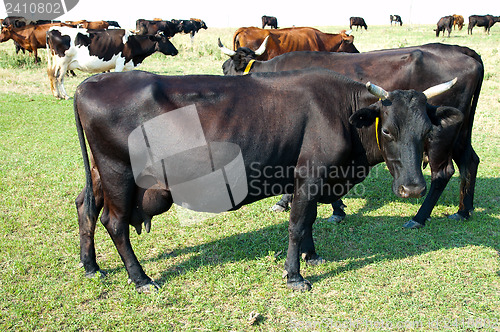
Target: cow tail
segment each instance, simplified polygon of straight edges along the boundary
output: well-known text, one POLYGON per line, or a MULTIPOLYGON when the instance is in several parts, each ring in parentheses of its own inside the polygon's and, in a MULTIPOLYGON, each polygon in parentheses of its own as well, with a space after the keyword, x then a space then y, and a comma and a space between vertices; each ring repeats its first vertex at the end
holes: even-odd
POLYGON ((85 190, 84 197, 83 205, 84 209, 84 215, 88 217, 90 221, 91 220, 96 220, 98 216, 98 211, 96 206, 96 202, 93 189, 93 185, 91 173, 91 169, 90 165, 88 152, 86 144, 85 135, 83 129, 78 111, 78 93, 75 93, 74 100, 74 111, 75 119, 79 141, 84 165, 86 180, 85 190))

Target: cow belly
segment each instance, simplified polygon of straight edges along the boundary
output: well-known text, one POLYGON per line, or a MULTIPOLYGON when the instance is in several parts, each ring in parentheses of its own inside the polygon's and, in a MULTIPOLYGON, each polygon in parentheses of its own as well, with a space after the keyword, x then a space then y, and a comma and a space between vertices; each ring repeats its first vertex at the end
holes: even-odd
POLYGON ((74 58, 71 62, 68 67, 69 70, 77 69, 85 72, 94 73, 98 73, 110 70, 116 68, 116 71, 120 71, 133 69, 133 65, 129 66, 133 62, 129 62, 126 66, 125 64, 125 58, 121 57, 121 53, 113 56, 110 60, 106 61, 101 58, 83 52, 78 54, 78 57, 74 58))

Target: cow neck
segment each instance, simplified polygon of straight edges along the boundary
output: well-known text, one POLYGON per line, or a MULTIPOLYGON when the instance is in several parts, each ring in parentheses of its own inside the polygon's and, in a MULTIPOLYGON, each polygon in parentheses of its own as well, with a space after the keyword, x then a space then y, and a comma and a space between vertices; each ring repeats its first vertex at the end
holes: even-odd
POLYGON ((251 59, 253 60, 250 60, 245 69, 243 75, 245 75, 249 74, 250 71, 252 67, 254 62, 255 62, 255 59, 251 59))

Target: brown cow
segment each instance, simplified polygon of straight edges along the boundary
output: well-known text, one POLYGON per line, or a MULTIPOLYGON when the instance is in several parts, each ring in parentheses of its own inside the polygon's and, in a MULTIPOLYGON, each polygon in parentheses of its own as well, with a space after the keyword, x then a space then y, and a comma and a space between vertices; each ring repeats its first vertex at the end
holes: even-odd
POLYGON ((92 21, 80 20, 78 21, 66 21, 67 24, 73 25, 80 28, 89 29, 96 29, 100 30, 109 28, 109 23, 106 21, 92 21))
POLYGON ((354 37, 345 32, 345 30, 338 34, 324 33, 314 28, 306 27, 299 27, 279 29, 267 30, 254 27, 248 27, 244 28, 239 28, 235 33, 233 39, 233 46, 235 51, 240 47, 247 47, 253 50, 258 49, 262 44, 265 38, 269 36, 267 43, 266 50, 263 54, 257 57, 257 60, 268 60, 285 53, 295 51, 317 51, 338 52, 359 53, 353 43, 354 37))
POLYGON ((464 23, 464 17, 461 15, 454 14, 452 15, 454 19, 453 27, 455 30, 458 25, 458 30, 462 30, 464 23))
POLYGON ((37 49, 46 47, 46 34, 49 29, 54 26, 66 26, 66 24, 58 23, 51 23, 47 24, 43 24, 35 25, 31 24, 23 26, 19 28, 13 27, 14 26, 2 27, 0 38, 0 42, 4 42, 11 39, 18 43, 23 49, 27 50, 34 55, 35 59, 35 63, 38 63, 37 49))

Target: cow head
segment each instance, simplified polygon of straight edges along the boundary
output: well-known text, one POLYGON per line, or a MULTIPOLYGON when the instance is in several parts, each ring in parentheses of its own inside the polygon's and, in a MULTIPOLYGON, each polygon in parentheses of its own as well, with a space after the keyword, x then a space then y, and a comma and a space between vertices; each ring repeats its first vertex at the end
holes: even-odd
POLYGON ((359 52, 353 43, 355 37, 351 35, 352 31, 353 30, 346 31, 344 30, 340 32, 340 35, 342 39, 342 41, 339 47, 338 52, 355 53, 359 53, 359 52))
POLYGON ((453 126, 459 128, 464 116, 458 109, 446 106, 440 107, 435 107, 428 104, 427 99, 442 93, 451 88, 457 80, 450 81, 428 89, 422 93, 414 90, 397 90, 388 92, 373 84, 367 82, 367 88, 369 92, 379 97, 379 101, 366 108, 356 111, 350 118, 350 123, 358 128, 370 126, 375 124, 376 140, 388 168, 394 179, 392 187, 394 193, 400 197, 420 197, 424 195, 426 190, 426 185, 421 168, 425 142, 432 137, 433 130, 441 130, 445 127, 453 126))
POLYGON ((218 45, 222 52, 230 57, 228 60, 226 60, 222 66, 224 75, 239 75, 243 74, 244 70, 251 60, 254 60, 265 52, 267 43, 269 36, 267 36, 261 45, 257 50, 253 51, 246 47, 241 47, 234 51, 227 49, 221 42, 219 37, 218 41, 218 45))
POLYGON ((174 56, 178 54, 178 50, 175 47, 170 41, 168 37, 162 32, 164 31, 158 31, 155 35, 151 35, 150 38, 156 44, 155 49, 155 51, 160 52, 166 55, 170 55, 174 56))
POLYGON ((0 38, 0 42, 4 42, 10 39, 11 38, 12 30, 13 30, 12 26, 5 27, 5 26, 1 28, 0 38))

